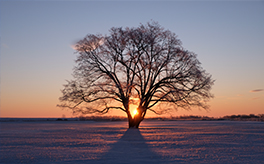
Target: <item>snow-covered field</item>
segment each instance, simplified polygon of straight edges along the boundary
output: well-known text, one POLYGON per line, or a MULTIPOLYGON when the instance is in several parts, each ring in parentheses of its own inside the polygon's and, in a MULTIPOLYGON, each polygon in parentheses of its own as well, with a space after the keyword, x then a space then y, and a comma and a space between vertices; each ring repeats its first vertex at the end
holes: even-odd
POLYGON ((149 163, 153 164, 158 163, 238 163, 264 163, 264 122, 221 121, 143 121, 139 129, 127 129, 127 122, 118 121, 114 122, 71 121, 48 121, 26 122, 0 122, 0 142, 1 146, 0 153, 0 163, 85 163, 114 163, 130 163, 132 164, 149 163))

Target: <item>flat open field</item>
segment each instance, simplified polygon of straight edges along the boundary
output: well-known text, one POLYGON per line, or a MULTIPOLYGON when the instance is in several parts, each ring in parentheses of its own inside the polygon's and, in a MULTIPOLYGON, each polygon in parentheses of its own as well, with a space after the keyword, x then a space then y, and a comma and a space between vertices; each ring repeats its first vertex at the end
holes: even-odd
POLYGON ((228 121, 143 121, 139 129, 127 129, 127 122, 120 121, 112 122, 72 121, 48 121, 26 122, 0 122, 0 143, 1 147, 0 152, 0 163, 87 163, 91 164, 96 163, 129 163, 133 164, 140 163, 148 163, 152 164, 159 163, 264 163, 264 122, 228 121))

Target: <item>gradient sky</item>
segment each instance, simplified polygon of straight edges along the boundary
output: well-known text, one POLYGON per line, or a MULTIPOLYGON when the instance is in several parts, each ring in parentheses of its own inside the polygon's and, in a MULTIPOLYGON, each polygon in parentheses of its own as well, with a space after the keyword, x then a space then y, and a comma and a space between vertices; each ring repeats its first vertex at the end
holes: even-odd
MULTIPOLYGON (((210 103, 211 107, 209 111, 194 109, 190 111, 179 110, 172 115, 194 115, 221 116, 235 114, 257 114, 264 113, 264 10, 264 1, 246 1, 231 1, 216 1, 212 2, 206 1, 128 1, 124 2, 118 1, 69 1, 65 2, 59 1, 21 1, 0 1, 1 18, 0 23, 1 47, 1 104, 0 117, 59 117, 63 116, 72 117, 71 112, 55 107, 59 103, 58 99, 61 95, 60 91, 67 80, 72 79, 72 69, 75 64, 75 55, 71 45, 89 33, 94 34, 107 34, 110 27, 136 27, 141 23, 145 23, 152 20, 157 21, 165 28, 177 34, 186 49, 196 53, 203 66, 213 77, 216 81, 211 92, 216 96, 210 103)), ((109 115, 119 114, 119 112, 113 111, 109 115)))

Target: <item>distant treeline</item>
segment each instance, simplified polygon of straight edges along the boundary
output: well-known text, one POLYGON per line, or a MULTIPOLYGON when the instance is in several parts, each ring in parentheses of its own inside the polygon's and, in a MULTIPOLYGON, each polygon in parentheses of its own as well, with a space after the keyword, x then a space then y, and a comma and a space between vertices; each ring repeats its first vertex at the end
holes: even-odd
POLYGON ((215 118, 216 117, 200 116, 192 116, 194 115, 187 116, 183 116, 173 117, 169 119, 171 120, 209 120, 207 121, 214 120, 224 120, 241 121, 264 121, 264 114, 259 114, 257 115, 251 114, 247 115, 230 115, 229 117, 229 115, 221 117, 215 118))
MULTIPOLYGON (((219 117, 219 118, 204 116, 198 116, 190 115, 186 116, 168 117, 157 117, 145 118, 145 120, 159 120, 163 121, 184 120, 190 120, 197 121, 202 120, 207 121, 211 121, 215 120, 215 121, 219 120, 223 120, 242 121, 264 121, 264 114, 259 114, 257 115, 251 114, 247 115, 234 115, 219 117)), ((78 118, 81 121, 87 121, 89 120, 94 121, 127 121, 127 118, 125 117, 111 116, 82 116, 78 118)))
MULTIPOLYGON (((264 121, 264 114, 259 114, 257 115, 251 114, 247 115, 229 115, 221 117, 215 118, 216 117, 200 116, 189 115, 187 116, 165 117, 157 117, 145 118, 145 120, 151 120, 170 121, 188 120, 195 121, 218 121, 222 120, 241 121, 264 121)), ((0 122, 30 122, 49 121, 127 121, 127 117, 113 116, 79 116, 81 117, 71 118, 0 118, 0 122)))
POLYGON ((257 121, 264 121, 264 114, 259 114, 257 115, 251 114, 247 115, 238 115, 224 116, 223 119, 234 120, 242 120, 257 121))
POLYGON ((87 121, 91 120, 94 121, 127 121, 127 118, 126 117, 114 116, 80 116, 79 119, 81 121, 87 121))

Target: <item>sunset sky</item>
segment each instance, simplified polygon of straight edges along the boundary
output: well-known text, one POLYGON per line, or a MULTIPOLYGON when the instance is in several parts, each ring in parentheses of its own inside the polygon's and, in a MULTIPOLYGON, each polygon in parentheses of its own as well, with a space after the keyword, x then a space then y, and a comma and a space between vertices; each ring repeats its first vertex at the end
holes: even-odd
MULTIPOLYGON (((152 20, 156 21, 165 28, 177 34, 185 49, 196 53, 204 69, 211 74, 216 81, 211 92, 216 96, 210 102, 210 111, 194 109, 190 111, 180 110, 172 114, 173 116, 184 115, 206 115, 215 117, 234 114, 264 114, 264 1, 215 1, 211 2, 207 1, 124 1, 65 1, 21 1, 0 1, 1 18, 0 23, 1 47, 1 100, 0 117, 62 117, 60 116, 73 117, 71 111, 63 110, 55 106, 59 103, 60 91, 67 80, 71 80, 76 55, 71 47, 75 42, 81 39, 89 33, 94 34, 108 34, 108 30, 112 27, 137 27, 140 23, 144 24, 152 20)), ((109 115, 117 115, 123 112, 111 111, 109 115)))

